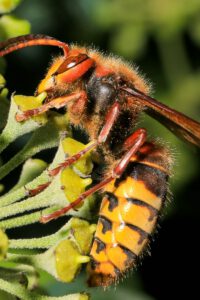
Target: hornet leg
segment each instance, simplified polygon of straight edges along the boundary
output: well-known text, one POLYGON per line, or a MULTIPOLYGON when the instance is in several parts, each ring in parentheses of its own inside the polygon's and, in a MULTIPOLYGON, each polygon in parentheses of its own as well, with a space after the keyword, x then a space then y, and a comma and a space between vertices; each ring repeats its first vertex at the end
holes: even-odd
MULTIPOLYGON (((51 170, 49 170, 49 175, 51 176, 55 176, 63 169, 71 165, 81 158, 81 157, 99 144, 100 144, 106 141, 108 135, 117 117, 119 112, 119 105, 117 102, 112 105, 106 116, 106 121, 98 137, 97 141, 92 141, 94 142, 89 143, 87 147, 79 152, 69 157, 57 167, 51 170)), ((36 188, 32 190, 27 191, 28 195, 33 196, 34 196, 44 190, 50 183, 49 181, 48 183, 41 185, 36 188)))
POLYGON ((69 95, 56 98, 47 103, 46 103, 41 106, 37 108, 28 110, 21 113, 17 113, 16 115, 16 119, 19 123, 20 122, 24 121, 34 116, 40 115, 41 114, 47 111, 52 108, 56 108, 58 109, 65 106, 70 102, 79 100, 80 98, 84 99, 87 97, 85 92, 84 91, 80 91, 82 92, 73 93, 69 95))
POLYGON ((40 222, 42 223, 46 223, 63 215, 70 210, 75 207, 79 204, 85 199, 89 196, 101 189, 114 179, 120 177, 126 168, 131 158, 140 148, 144 143, 146 140, 146 130, 144 129, 139 129, 131 135, 130 138, 132 141, 132 145, 131 147, 125 154, 113 170, 111 175, 103 180, 103 181, 97 184, 89 189, 83 193, 73 202, 67 206, 48 215, 45 215, 41 217, 40 222))

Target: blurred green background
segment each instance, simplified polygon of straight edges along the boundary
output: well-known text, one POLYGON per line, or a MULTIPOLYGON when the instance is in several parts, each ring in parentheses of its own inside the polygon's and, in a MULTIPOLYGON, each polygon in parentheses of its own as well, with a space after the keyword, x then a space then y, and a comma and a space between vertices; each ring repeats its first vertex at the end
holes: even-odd
MULTIPOLYGON (((162 102, 200 121, 200 0, 194 0, 148 0, 144 1, 134 0, 23 0, 15 11, 15 16, 29 20, 31 24, 31 32, 47 34, 69 43, 75 43, 94 46, 104 53, 112 53, 121 56, 134 63, 152 84, 153 88, 153 95, 162 102)), ((200 151, 180 141, 155 121, 146 116, 142 116, 141 126, 146 126, 150 137, 155 137, 166 142, 171 149, 175 160, 172 177, 170 181, 170 190, 172 191, 171 202, 166 208, 160 221, 160 227, 151 244, 151 256, 146 255, 136 271, 121 283, 116 289, 112 288, 108 291, 104 292, 99 289, 93 291, 93 299, 127 299, 145 300, 152 299, 179 299, 187 295, 189 299, 198 292, 198 277, 195 273, 199 259, 198 249, 200 202, 200 151)), ((53 55, 57 53, 55 49, 44 47, 38 47, 20 51, 7 57, 6 79, 9 90, 24 94, 31 95, 42 77, 53 55)), ((56 285, 50 281, 43 282, 50 294, 55 295, 63 294, 63 291, 77 292, 85 289, 84 275, 71 285, 56 285)))

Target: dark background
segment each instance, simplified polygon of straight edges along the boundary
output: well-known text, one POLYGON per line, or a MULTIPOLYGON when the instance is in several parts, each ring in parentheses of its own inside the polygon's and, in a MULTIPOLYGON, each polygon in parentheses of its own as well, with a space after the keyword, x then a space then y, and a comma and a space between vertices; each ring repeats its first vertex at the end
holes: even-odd
MULTIPOLYGON (((174 108, 179 110, 200 122, 200 1, 158 0, 147 1, 131 0, 102 0, 75 0, 71 1, 63 0, 25 0, 15 11, 16 16, 29 20, 32 26, 32 32, 47 34, 69 43, 77 43, 83 45, 93 45, 105 53, 112 53, 122 56, 140 67, 141 72, 153 83, 155 97, 174 108)), ((190 299, 194 295, 199 293, 198 280, 199 245, 200 185, 200 151, 181 142, 155 121, 145 116, 141 120, 142 125, 147 127, 149 134, 162 140, 171 148, 175 161, 170 186, 173 195, 163 214, 157 234, 151 244, 151 255, 146 255, 137 271, 122 282, 117 288, 104 292, 99 289, 94 291, 93 299, 135 299, 139 300, 152 299, 167 299, 187 297, 190 299)), ((44 73, 53 54, 58 54, 57 49, 38 47, 20 51, 9 56, 6 74, 9 90, 24 94, 31 95, 44 73)), ((84 289, 82 278, 74 287, 73 291, 79 291, 84 289)), ((50 292, 54 292, 52 288, 48 288, 50 292)), ((66 290, 66 286, 61 288, 66 290)))

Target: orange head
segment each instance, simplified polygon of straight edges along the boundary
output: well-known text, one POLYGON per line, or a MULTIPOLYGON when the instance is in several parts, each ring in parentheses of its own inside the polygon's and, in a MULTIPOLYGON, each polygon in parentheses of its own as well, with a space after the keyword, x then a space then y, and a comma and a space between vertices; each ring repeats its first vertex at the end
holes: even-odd
POLYGON ((86 54, 74 49, 70 50, 67 56, 62 56, 55 59, 53 63, 49 69, 45 77, 41 82, 38 87, 37 92, 40 93, 45 91, 49 91, 63 85, 66 87, 66 84, 70 84, 74 82, 78 79, 82 77, 88 70, 94 66, 94 60, 92 59, 86 54))
POLYGON ((11 52, 27 47, 41 45, 45 45, 56 46, 62 48, 64 55, 55 60, 44 78, 39 85, 37 91, 39 93, 46 91, 47 92, 52 89, 63 85, 71 83, 82 77, 90 68, 94 66, 94 60, 88 57, 86 53, 82 53, 81 50, 70 49, 68 45, 51 37, 43 35, 34 34, 30 34, 10 39, 4 42, 0 43, 0 56, 3 56, 11 52))

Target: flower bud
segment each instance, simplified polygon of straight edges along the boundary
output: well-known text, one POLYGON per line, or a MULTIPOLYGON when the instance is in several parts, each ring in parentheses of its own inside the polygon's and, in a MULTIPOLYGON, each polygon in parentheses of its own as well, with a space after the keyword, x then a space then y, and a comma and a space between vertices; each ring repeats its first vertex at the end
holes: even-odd
POLYGON ((17 6, 20 1, 21 0, 1 0, 0 3, 0 13, 7 13, 11 11, 17 6))
POLYGON ((0 74, 0 90, 5 86, 6 82, 5 78, 0 74))
POLYGON ((89 263, 90 257, 86 255, 89 253, 93 236, 95 229, 95 225, 90 225, 87 221, 80 219, 76 218, 72 218, 67 225, 68 229, 60 232, 61 239, 53 246, 48 249, 48 250, 41 254, 34 255, 30 257, 25 256, 21 258, 20 262, 23 263, 23 261, 28 262, 32 264, 37 268, 43 269, 52 275, 58 280, 64 282, 71 282, 75 277, 80 270, 83 263, 89 263))
POLYGON ((61 281, 68 282, 72 281, 80 269, 81 268, 81 264, 89 262, 90 258, 83 254, 88 254, 90 249, 94 231, 95 231, 95 225, 90 225, 87 221, 76 218, 72 218, 70 221, 71 228, 70 231, 72 238, 66 239, 68 240, 63 240, 56 246, 55 250, 56 264, 57 276, 61 281))
POLYGON ((58 279, 64 282, 70 282, 73 280, 77 273, 80 269, 82 263, 86 263, 89 262, 89 258, 90 257, 81 255, 76 244, 71 240, 69 240, 65 239, 67 240, 62 240, 57 246, 55 249, 56 268, 58 279))
MULTIPOLYGON (((73 164, 73 168, 74 166, 76 170, 77 168, 80 174, 81 173, 85 175, 87 175, 91 173, 93 166, 93 164, 91 158, 90 151, 82 156, 78 161, 73 164)), ((88 146, 86 145, 85 145, 69 137, 67 138, 65 138, 62 142, 62 144, 64 151, 69 157, 79 152, 88 146)))
POLYGON ((9 242, 7 235, 0 229, 0 261, 4 259, 6 256, 8 248, 9 242))
MULTIPOLYGON (((21 112, 26 111, 28 110, 37 108, 41 106, 43 102, 46 97, 46 93, 44 92, 35 97, 32 96, 16 95, 13 96, 14 101, 18 106, 21 112)), ((45 113, 42 114, 34 117, 32 118, 39 123, 44 124, 47 122, 47 118, 45 113)))
POLYGON ((93 237, 93 235, 96 230, 96 225, 94 224, 90 225, 87 221, 76 218, 72 218, 71 221, 71 233, 74 238, 74 239, 82 254, 87 254, 89 253, 93 237))
POLYGON ((73 202, 74 201, 78 198, 80 194, 84 192, 86 187, 93 182, 92 181, 90 178, 82 178, 78 175, 70 168, 65 168, 61 173, 61 184, 64 189, 64 192, 66 197, 69 202, 73 202))
MULTIPOLYGON (((69 167, 66 167, 61 173, 61 183, 66 197, 69 202, 72 202, 78 198, 80 194, 84 192, 87 186, 91 184, 93 179, 89 178, 84 178, 84 176, 86 176, 91 173, 93 166, 92 161, 90 155, 90 153, 87 153, 76 162, 69 167)), ((63 149, 64 151, 69 157, 79 152, 87 146, 73 139, 68 137, 69 138, 65 138, 62 142, 63 149)), ((82 204, 77 206, 78 207, 82 206, 82 204)))

